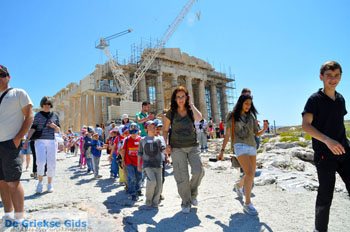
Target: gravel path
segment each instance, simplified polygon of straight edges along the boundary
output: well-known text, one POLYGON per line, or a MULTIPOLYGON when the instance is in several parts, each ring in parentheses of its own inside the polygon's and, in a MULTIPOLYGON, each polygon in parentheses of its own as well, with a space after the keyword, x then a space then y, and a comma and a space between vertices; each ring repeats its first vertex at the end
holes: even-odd
MULTIPOLYGON (((256 186, 253 190, 254 196, 252 200, 260 215, 256 217, 247 215, 243 213, 241 201, 232 190, 234 181, 239 177, 238 169, 231 169, 229 161, 213 163, 208 163, 209 153, 202 155, 206 172, 199 190, 198 207, 193 207, 190 214, 182 214, 180 206, 181 200, 178 194, 171 166, 167 167, 166 179, 163 192, 165 199, 158 209, 149 209, 144 206, 144 197, 139 201, 135 203, 128 199, 123 187, 109 178, 109 164, 105 153, 101 159, 100 168, 103 178, 98 180, 93 179, 93 175, 87 175, 85 170, 78 168, 78 157, 58 153, 57 176, 54 182, 54 193, 34 194, 37 181, 30 177, 30 172, 24 172, 21 179, 25 192, 25 206, 26 218, 30 221, 38 221, 43 220, 61 222, 61 227, 45 228, 41 231, 128 231, 279 231, 313 231, 314 205, 316 197, 316 191, 292 192, 284 191, 277 185, 256 186), (81 228, 86 221, 88 227, 81 228)), ((350 231, 350 203, 349 198, 344 192, 334 194, 329 226, 329 231, 350 231)), ((32 227, 32 231, 40 231, 37 227, 32 227)))

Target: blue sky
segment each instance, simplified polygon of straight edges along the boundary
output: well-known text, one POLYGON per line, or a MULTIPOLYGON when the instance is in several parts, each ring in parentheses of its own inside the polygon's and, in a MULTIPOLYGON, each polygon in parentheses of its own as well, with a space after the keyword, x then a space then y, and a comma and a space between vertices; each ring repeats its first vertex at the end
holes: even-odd
MULTIPOLYGON (((228 66, 236 77, 237 93, 244 87, 250 88, 254 97, 254 103, 259 112, 258 119, 275 120, 277 125, 301 125, 301 113, 308 97, 322 86, 318 76, 320 65, 326 61, 333 60, 339 61, 343 68, 343 77, 338 88, 347 101, 347 109, 350 110, 350 45, 349 16, 350 2, 346 0, 327 1, 323 0, 282 0, 208 1, 200 0, 194 5, 165 47, 178 47, 189 55, 198 57, 213 64, 217 71, 228 71, 228 66), (196 16, 198 12, 202 13, 199 21, 196 16)), ((94 48, 94 44, 97 39, 111 35, 129 28, 133 29, 132 33, 111 41, 111 52, 119 51, 119 55, 126 57, 130 55, 130 44, 139 43, 141 38, 160 38, 188 0, 151 0, 147 1, 105 0, 72 0, 49 1, 0 0, 2 12, 0 46, 1 44, 0 63, 8 67, 12 77, 10 86, 26 89, 37 108, 42 95, 53 95, 71 82, 77 82, 93 71, 95 64, 106 62, 103 52, 94 48)), ((345 119, 350 119, 348 114, 345 119)))

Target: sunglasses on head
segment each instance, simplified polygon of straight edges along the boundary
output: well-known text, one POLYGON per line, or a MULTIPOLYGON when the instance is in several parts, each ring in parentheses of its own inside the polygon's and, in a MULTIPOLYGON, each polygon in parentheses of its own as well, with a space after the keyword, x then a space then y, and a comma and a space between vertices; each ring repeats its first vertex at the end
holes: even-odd
POLYGON ((0 73, 0 78, 4 78, 8 76, 8 74, 6 73, 0 73))

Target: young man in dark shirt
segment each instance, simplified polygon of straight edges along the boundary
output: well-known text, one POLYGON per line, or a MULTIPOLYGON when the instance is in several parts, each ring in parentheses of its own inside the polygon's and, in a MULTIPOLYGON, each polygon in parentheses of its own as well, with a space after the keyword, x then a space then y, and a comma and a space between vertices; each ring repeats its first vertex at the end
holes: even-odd
POLYGON ((350 149, 349 142, 347 138, 344 123, 344 117, 347 113, 343 96, 335 90, 341 79, 342 71, 340 64, 334 61, 329 61, 322 65, 320 72, 320 79, 323 83, 324 87, 320 89, 309 98, 302 113, 303 117, 302 127, 305 132, 312 136, 312 143, 314 151, 314 159, 318 175, 319 185, 316 203, 315 220, 315 231, 327 231, 330 207, 331 206, 336 178, 334 177, 337 171, 345 183, 348 192, 350 192, 350 149))

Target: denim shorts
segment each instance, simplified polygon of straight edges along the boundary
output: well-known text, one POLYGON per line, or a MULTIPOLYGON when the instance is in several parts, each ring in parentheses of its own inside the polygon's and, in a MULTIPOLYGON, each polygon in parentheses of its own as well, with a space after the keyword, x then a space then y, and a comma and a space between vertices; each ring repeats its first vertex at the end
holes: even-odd
POLYGON ((248 145, 240 143, 236 144, 234 144, 234 150, 237 157, 244 154, 248 154, 250 156, 255 156, 257 155, 257 151, 255 147, 248 145))

